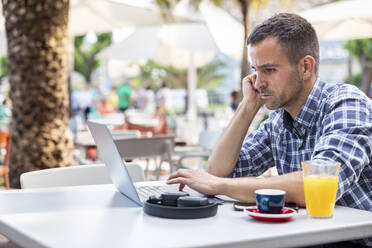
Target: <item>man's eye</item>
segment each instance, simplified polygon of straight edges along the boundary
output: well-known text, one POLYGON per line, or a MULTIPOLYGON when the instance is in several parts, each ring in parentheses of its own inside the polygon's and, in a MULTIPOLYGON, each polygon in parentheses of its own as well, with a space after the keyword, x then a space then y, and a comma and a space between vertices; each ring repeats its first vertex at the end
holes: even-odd
POLYGON ((256 72, 256 69, 252 67, 251 68, 251 72, 254 73, 256 72))
POLYGON ((267 68, 266 70, 265 68, 266 73, 271 73, 275 72, 275 69, 271 68, 267 68))

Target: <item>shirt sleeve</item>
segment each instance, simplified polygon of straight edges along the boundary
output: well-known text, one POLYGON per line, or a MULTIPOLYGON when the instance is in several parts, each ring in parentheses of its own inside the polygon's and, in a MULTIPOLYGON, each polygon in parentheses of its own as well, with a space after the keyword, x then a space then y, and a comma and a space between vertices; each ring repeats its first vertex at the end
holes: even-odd
POLYGON ((268 169, 274 165, 274 161, 271 147, 270 134, 271 125, 270 118, 260 125, 259 129, 249 134, 245 139, 242 146, 237 163, 233 171, 229 176, 233 178, 237 177, 252 176, 257 176, 262 174, 268 169))
POLYGON ((344 96, 340 95, 332 96, 333 101, 326 110, 327 114, 322 121, 322 134, 316 145, 311 159, 320 159, 336 161, 341 164, 339 175, 339 180, 338 191, 336 200, 340 199, 342 195, 352 189, 353 185, 360 180, 361 173, 365 166, 370 165, 372 153, 372 117, 371 102, 360 95, 350 95, 344 96))

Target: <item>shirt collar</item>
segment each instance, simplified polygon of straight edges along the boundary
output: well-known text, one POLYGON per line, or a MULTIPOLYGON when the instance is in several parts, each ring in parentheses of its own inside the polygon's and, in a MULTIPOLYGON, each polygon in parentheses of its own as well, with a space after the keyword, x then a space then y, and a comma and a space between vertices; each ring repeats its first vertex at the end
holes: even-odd
POLYGON ((319 77, 315 83, 310 93, 295 119, 294 121, 287 111, 283 110, 283 123, 286 128, 293 131, 302 137, 306 135, 307 130, 310 128, 318 110, 318 106, 320 102, 321 91, 321 87, 322 83, 321 84, 319 77))

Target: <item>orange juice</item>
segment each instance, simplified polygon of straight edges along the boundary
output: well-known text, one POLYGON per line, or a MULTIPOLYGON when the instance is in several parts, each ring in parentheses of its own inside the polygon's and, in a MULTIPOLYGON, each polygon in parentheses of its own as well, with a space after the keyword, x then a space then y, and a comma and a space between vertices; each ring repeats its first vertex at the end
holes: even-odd
POLYGON ((308 176, 304 176, 303 180, 304 186, 305 199, 307 212, 312 216, 321 217, 327 217, 332 216, 333 211, 337 192, 338 184, 338 176, 322 175, 310 175, 308 176))

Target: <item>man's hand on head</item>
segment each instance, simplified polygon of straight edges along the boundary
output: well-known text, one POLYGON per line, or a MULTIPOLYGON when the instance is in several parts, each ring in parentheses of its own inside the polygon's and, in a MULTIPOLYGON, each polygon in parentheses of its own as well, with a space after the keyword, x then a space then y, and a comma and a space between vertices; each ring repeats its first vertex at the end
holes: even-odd
POLYGON ((201 193, 209 195, 215 195, 220 193, 220 188, 224 179, 219 177, 214 176, 204 171, 200 170, 179 169, 168 178, 167 184, 180 184, 180 190, 182 190, 186 185, 191 188, 201 193))
POLYGON ((257 77, 256 72, 245 77, 242 81, 242 86, 243 100, 244 100, 251 104, 256 103, 258 108, 262 106, 264 103, 260 96, 259 91, 259 89, 255 88, 255 84, 257 77))

